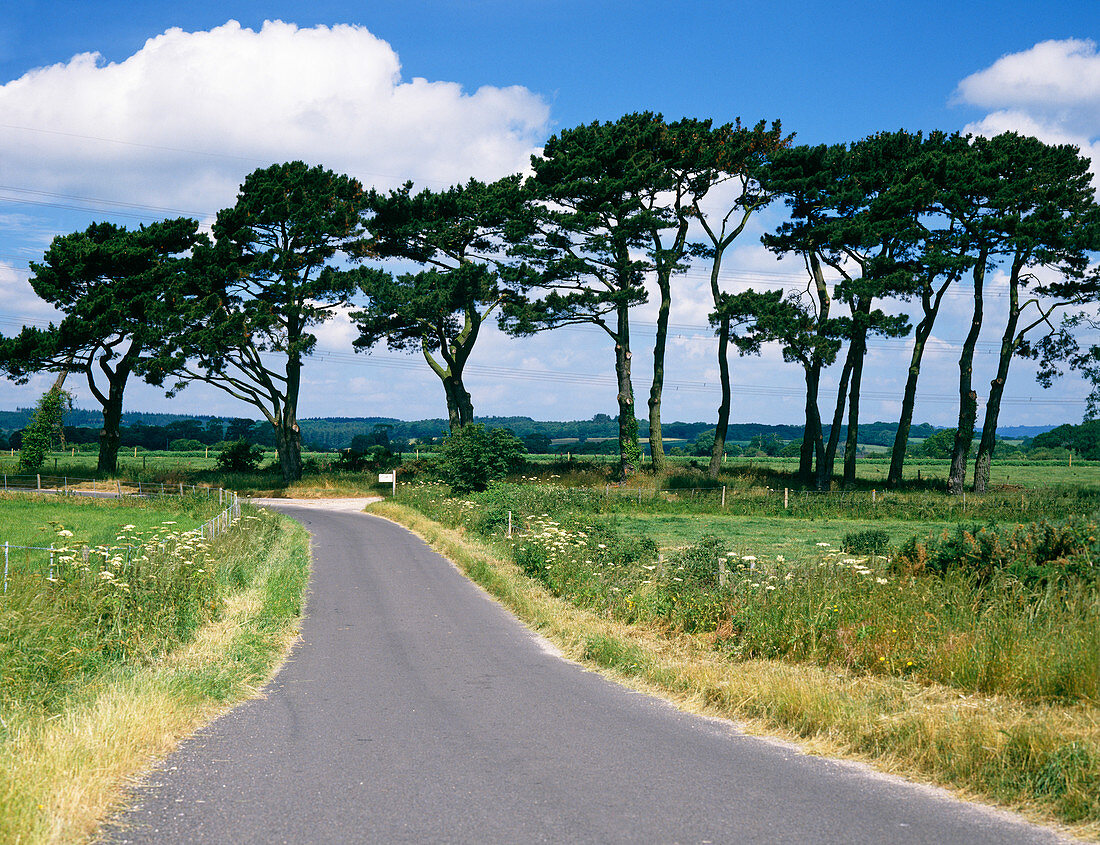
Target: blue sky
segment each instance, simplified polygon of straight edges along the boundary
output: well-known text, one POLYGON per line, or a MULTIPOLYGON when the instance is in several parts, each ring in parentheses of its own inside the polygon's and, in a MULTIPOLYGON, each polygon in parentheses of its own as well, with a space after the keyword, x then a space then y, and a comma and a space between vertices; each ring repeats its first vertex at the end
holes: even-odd
MULTIPOLYGON (((528 0, 266 3, 227 2, 25 2, 0 12, 0 332, 52 315, 28 290, 26 262, 38 258, 51 238, 105 218, 129 225, 182 212, 207 219, 230 202, 244 174, 272 161, 303 157, 387 188, 407 178, 432 186, 511 173, 555 130, 646 109, 677 116, 779 120, 803 142, 846 142, 883 129, 1018 130, 1100 151, 1100 20, 1094 2, 962 2, 951 4, 875 2, 590 2, 528 0)), ((490 332, 473 358, 469 382, 477 412, 565 419, 615 412, 611 351, 600 334, 575 329, 517 342, 490 332)), ((352 357, 347 323, 328 327, 320 336, 325 355, 308 365, 300 415, 441 416, 443 393, 420 359, 382 353, 352 357)), ((717 402, 703 278, 689 272, 676 306, 665 419, 711 420, 717 402)), ((773 351, 734 363, 736 421, 797 422, 801 415, 800 376, 773 351)), ((1016 362, 1002 423, 1030 424, 1080 419, 1086 389, 1070 378, 1053 393, 1035 388, 1025 362, 1016 362)), ((964 332, 966 298, 959 295, 939 332, 916 411, 918 420, 952 424, 955 342, 964 332)), ((756 244, 760 233, 781 218, 778 208, 760 217, 731 256, 728 286, 797 285, 799 264, 779 264, 756 244)), ((862 419, 893 419, 908 353, 900 341, 875 348, 862 419)), ((208 389, 189 388, 170 404, 152 387, 134 385, 127 408, 252 416, 248 407, 208 389)), ((636 320, 636 392, 641 406, 647 391, 650 309, 642 308, 636 320)), ((45 375, 23 388, 0 381, 0 408, 31 404, 49 380, 45 375)), ((989 345, 979 357, 978 385, 986 384, 993 357, 989 345)), ((81 405, 93 406, 87 391, 74 384, 81 405)), ((991 314, 988 345, 996 338, 998 317, 991 314)))

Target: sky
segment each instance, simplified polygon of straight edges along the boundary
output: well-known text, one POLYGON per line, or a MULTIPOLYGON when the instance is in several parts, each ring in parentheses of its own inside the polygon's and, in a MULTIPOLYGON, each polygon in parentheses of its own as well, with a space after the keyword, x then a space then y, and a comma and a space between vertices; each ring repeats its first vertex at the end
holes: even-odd
MULTIPOLYGON (((104 219, 129 226, 184 214, 209 224, 252 169, 299 158, 387 190, 407 180, 436 190, 475 177, 485 181, 523 170, 546 139, 561 129, 644 110, 724 121, 776 119, 801 143, 845 143, 882 130, 1015 131, 1074 145, 1100 163, 1100 19, 1093 0, 928 3, 848 0, 758 3, 651 0, 419 0, 360 2, 24 2, 0 10, 0 333, 12 335, 24 324, 44 325, 58 314, 30 289, 28 262, 39 260, 52 239, 104 219)), ((516 340, 489 329, 480 337, 466 374, 476 414, 566 420, 616 413, 613 348, 599 329, 570 328, 516 340)), ((390 416, 411 419, 445 416, 442 387, 419 357, 390 352, 352 353, 353 327, 344 316, 319 329, 318 353, 306 364, 299 416, 390 416)), ((674 294, 663 419, 714 420, 719 397, 706 274, 700 266, 683 275, 674 294)), ((800 423, 803 415, 801 371, 770 347, 760 356, 733 360, 733 422, 800 423)), ((926 354, 915 420, 951 426, 957 414, 958 346, 969 320, 966 290, 952 294, 926 354)), ((1071 375, 1047 391, 1036 386, 1028 361, 1014 362, 1000 424, 1037 425, 1080 421, 1088 387, 1071 375)), ((801 286, 802 264, 764 251, 758 237, 783 220, 781 207, 757 215, 726 257, 725 289, 801 286)), ((905 339, 872 342, 865 379, 861 420, 896 420, 911 346, 905 339)), ((210 387, 191 386, 170 401, 155 387, 128 385, 126 409, 257 417, 256 410, 210 387)), ((995 274, 974 379, 982 398, 991 378, 1005 301, 1003 280, 995 274)), ((655 307, 647 305, 633 318, 635 393, 642 414, 648 392, 655 307)), ((54 378, 44 373, 22 386, 0 379, 0 409, 32 405, 54 378)), ((86 385, 69 378, 78 406, 96 408, 86 385)), ((824 380, 822 409, 831 409, 835 371, 824 380)))

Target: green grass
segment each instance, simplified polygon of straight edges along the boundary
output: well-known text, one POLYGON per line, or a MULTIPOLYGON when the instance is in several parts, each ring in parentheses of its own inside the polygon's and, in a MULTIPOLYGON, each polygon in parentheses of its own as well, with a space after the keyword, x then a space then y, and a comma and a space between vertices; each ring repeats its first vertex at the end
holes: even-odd
POLYGON ((939 532, 954 526, 955 522, 919 520, 803 519, 794 517, 741 516, 669 514, 615 514, 607 518, 610 526, 633 538, 650 537, 664 552, 698 543, 703 536, 713 536, 722 541, 728 549, 771 559, 781 554, 789 561, 806 561, 816 563, 821 553, 820 542, 828 543, 835 548, 840 548, 846 535, 855 532, 877 529, 886 531, 895 545, 909 537, 939 532))
POLYGON ((203 495, 146 499, 131 497, 120 499, 102 499, 74 496, 12 494, 0 494, 0 543, 6 540, 13 545, 32 546, 48 546, 57 541, 56 530, 61 526, 76 532, 77 538, 93 545, 115 543, 121 525, 130 524, 143 531, 157 526, 166 521, 173 521, 181 531, 196 528, 220 510, 217 498, 203 495))

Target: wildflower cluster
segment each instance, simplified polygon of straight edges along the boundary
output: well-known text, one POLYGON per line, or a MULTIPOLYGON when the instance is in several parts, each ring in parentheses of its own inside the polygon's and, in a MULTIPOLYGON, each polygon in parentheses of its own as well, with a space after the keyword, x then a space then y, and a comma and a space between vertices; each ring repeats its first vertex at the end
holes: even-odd
POLYGON ((108 651, 117 651, 119 657, 150 651, 150 642, 157 641, 156 651, 169 643, 184 641, 198 625, 216 615, 219 609, 215 579, 215 562, 210 553, 210 543, 198 530, 178 531, 175 521, 167 520, 150 529, 140 530, 130 523, 120 528, 112 543, 93 546, 80 542, 70 529, 55 525, 55 543, 48 570, 43 575, 53 602, 76 602, 93 609, 99 620, 98 629, 108 651), (151 640, 148 635, 151 628, 157 632, 151 640))

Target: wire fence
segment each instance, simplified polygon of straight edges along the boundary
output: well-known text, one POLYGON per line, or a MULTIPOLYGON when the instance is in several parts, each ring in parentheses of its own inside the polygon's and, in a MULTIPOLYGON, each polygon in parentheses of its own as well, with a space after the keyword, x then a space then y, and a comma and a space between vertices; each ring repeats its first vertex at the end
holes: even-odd
MULTIPOLYGON (((195 485, 114 481, 33 475, 5 475, 3 477, 5 492, 53 493, 66 495, 89 495, 105 498, 113 498, 125 496, 183 495, 201 493, 218 496, 222 510, 193 531, 201 538, 212 540, 228 531, 241 516, 241 503, 237 493, 219 488, 195 485)), ((55 578, 60 554, 81 556, 84 566, 91 567, 98 562, 102 568, 112 561, 128 567, 133 551, 139 547, 129 543, 116 546, 83 546, 75 549, 59 548, 54 543, 47 547, 13 545, 8 541, 3 541, 3 593, 7 593, 10 575, 14 565, 19 564, 22 571, 35 565, 45 568, 48 564, 48 578, 55 578)))

